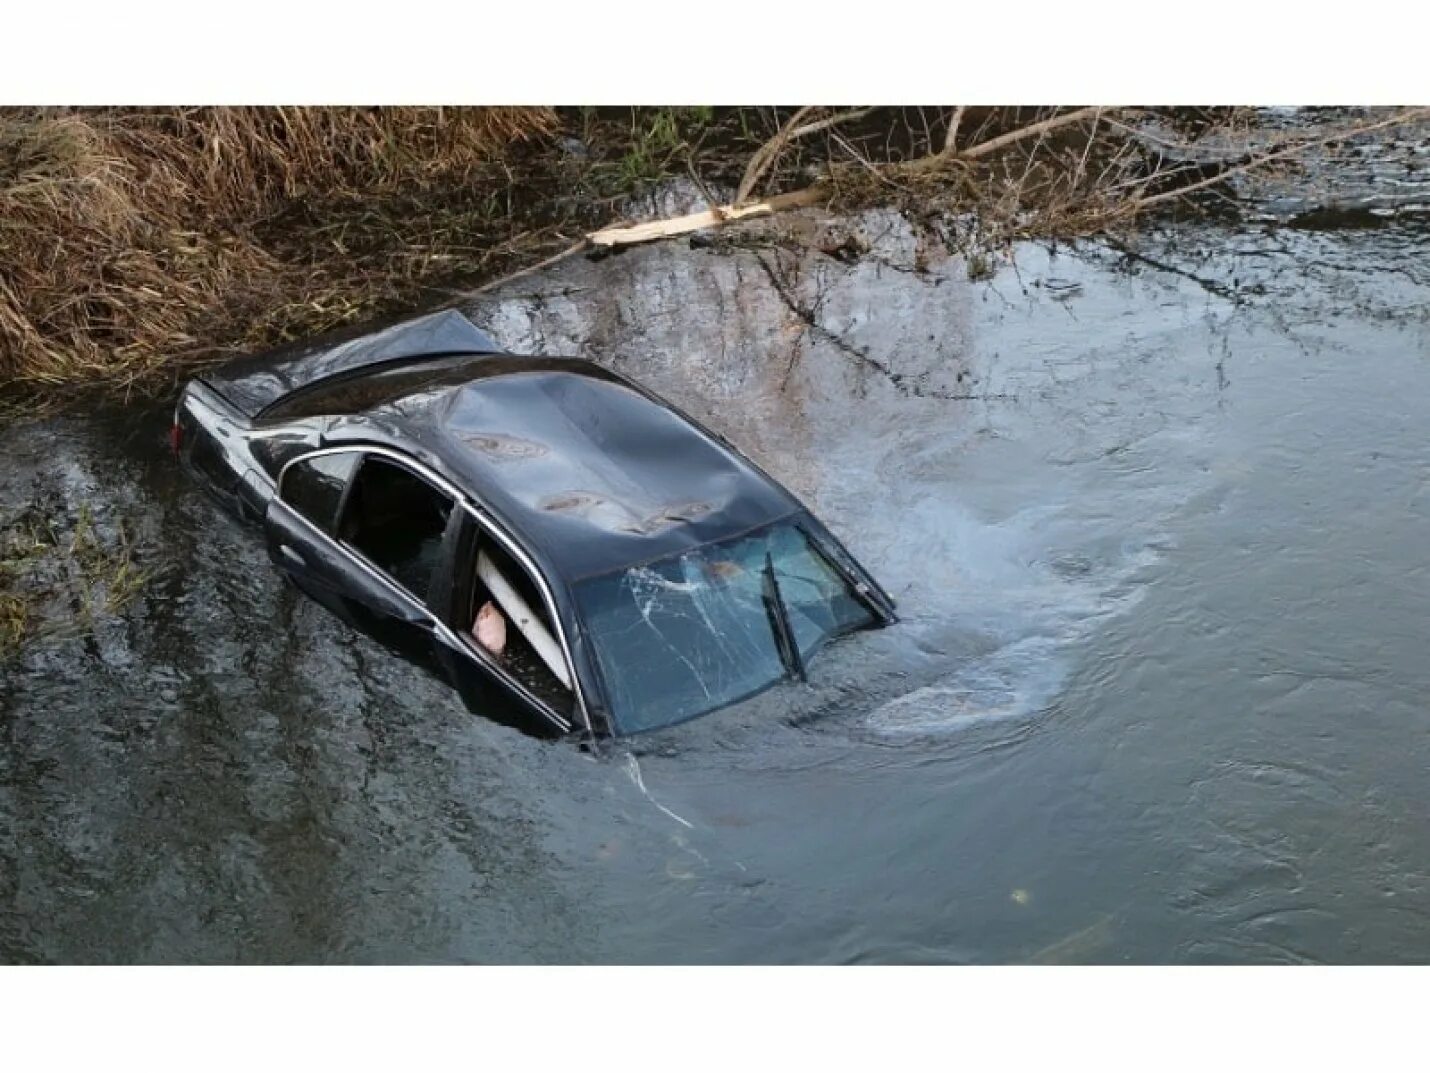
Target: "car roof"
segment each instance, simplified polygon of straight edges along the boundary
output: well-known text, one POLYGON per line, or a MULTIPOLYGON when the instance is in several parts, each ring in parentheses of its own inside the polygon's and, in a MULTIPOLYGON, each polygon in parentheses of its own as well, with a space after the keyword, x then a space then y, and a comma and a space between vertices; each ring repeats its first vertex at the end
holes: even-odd
POLYGON ((407 393, 366 410, 362 420, 383 427, 398 441, 413 440, 482 501, 537 555, 569 582, 652 561, 754 529, 804 509, 798 501, 743 456, 648 391, 591 362, 576 359, 483 356, 407 393))

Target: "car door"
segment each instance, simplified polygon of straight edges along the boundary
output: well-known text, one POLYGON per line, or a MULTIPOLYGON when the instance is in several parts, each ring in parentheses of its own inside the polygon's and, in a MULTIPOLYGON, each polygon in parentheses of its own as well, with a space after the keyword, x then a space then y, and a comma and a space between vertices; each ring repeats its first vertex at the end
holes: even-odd
POLYGON ((396 461, 359 450, 330 450, 300 457, 285 467, 264 519, 270 559, 302 590, 347 622, 412 661, 436 672, 441 667, 434 650, 437 621, 425 604, 427 589, 419 584, 422 571, 395 569, 405 544, 429 544, 432 576, 449 521, 456 515, 451 498, 396 461), (410 521, 401 512, 426 496, 429 506, 410 521), (398 481, 408 486, 394 499, 390 494, 398 481), (384 468, 376 478, 375 462, 384 468))
MULTIPOLYGON (((575 690, 542 667, 525 641, 508 607, 504 607, 508 646, 499 654, 490 653, 477 642, 472 632, 477 609, 491 597, 479 575, 478 563, 482 555, 497 556, 497 537, 465 509, 450 536, 450 553, 445 562, 450 573, 438 581, 440 591, 445 594, 445 606, 434 604, 448 625, 435 649, 449 679, 472 711, 541 736, 558 736, 584 727, 575 690)), ((553 611, 529 569, 507 554, 502 566, 521 587, 543 622, 551 623, 553 611)), ((570 667, 563 643, 558 642, 565 666, 570 667)))

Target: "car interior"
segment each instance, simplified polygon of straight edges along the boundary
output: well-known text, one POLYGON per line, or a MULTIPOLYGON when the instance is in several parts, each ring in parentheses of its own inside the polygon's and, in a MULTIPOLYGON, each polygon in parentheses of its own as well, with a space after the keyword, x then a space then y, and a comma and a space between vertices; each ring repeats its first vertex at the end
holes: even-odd
POLYGON ((497 662, 540 698, 561 712, 569 710, 572 700, 572 691, 565 681, 566 672, 553 626, 539 589, 527 571, 495 539, 481 532, 471 555, 470 593, 465 602, 466 612, 463 617, 468 635, 474 637, 476 617, 485 603, 492 602, 506 620, 506 645, 497 662))
POLYGON ((363 460, 347 498, 338 538, 352 545, 424 603, 440 560, 441 543, 454 501, 406 469, 371 454, 363 460))

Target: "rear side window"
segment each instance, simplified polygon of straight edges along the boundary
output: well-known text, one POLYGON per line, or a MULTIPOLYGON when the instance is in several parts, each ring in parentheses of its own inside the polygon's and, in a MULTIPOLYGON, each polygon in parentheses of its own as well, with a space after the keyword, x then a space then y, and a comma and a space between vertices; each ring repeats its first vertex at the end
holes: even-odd
POLYGON ((343 493, 361 456, 355 452, 344 452, 318 456, 294 462, 283 475, 282 499, 313 524, 330 535, 335 531, 338 510, 343 493))
POLYGON ((443 537, 454 503, 450 497, 404 467, 377 456, 364 457, 344 506, 339 536, 419 599, 426 602, 439 563, 443 537))

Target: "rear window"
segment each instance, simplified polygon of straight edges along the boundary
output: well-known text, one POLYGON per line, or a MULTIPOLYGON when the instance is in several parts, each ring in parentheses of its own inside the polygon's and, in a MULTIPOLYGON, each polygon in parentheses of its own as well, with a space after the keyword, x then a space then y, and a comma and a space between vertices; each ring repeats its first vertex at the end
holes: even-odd
POLYGON ((263 421, 287 421, 323 415, 360 413, 426 389, 454 385, 470 379, 472 365, 483 360, 484 356, 465 354, 430 361, 397 363, 388 368, 376 367, 354 374, 340 375, 297 390, 263 411, 260 416, 263 421))

